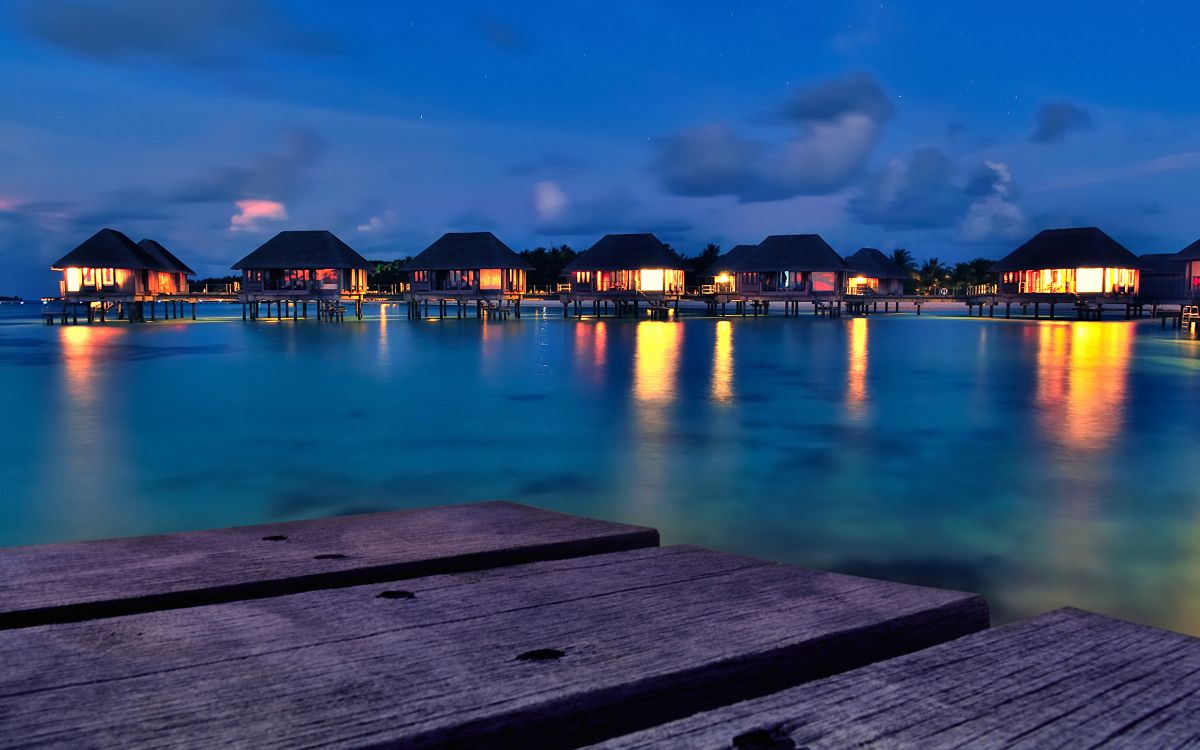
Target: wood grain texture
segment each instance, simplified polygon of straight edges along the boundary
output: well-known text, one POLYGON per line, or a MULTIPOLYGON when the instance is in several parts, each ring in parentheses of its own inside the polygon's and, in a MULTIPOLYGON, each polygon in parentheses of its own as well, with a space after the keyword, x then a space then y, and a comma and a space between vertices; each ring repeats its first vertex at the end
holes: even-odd
POLYGON ((0 742, 22 745, 332 747, 570 747, 611 737, 977 631, 987 625, 987 606, 979 596, 812 571, 689 547, 666 547, 411 580, 398 584, 364 586, 0 632, 0 742))
POLYGON ((603 744, 604 750, 629 750, 635 748, 732 748, 766 750, 848 748, 1167 748, 1200 746, 1200 639, 1072 609, 1063 609, 752 701, 714 710, 603 744))
POLYGON ((0 549, 0 629, 105 617, 500 566, 541 560, 566 558, 658 545, 658 532, 652 529, 571 516, 506 502, 489 502, 166 535, 0 549))

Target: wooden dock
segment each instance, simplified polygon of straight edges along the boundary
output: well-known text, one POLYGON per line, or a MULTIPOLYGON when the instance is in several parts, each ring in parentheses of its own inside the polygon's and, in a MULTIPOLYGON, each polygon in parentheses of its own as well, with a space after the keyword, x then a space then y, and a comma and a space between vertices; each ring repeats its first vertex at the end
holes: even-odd
POLYGON ((897 746, 1087 744, 1073 739, 1156 746, 1179 743, 1200 733, 1200 640, 1069 610, 991 631, 981 596, 814 571, 686 546, 659 547, 655 530, 564 515, 508 503, 487 503, 170 535, 0 550, 0 746, 155 746, 568 748, 582 746, 767 748, 897 746))

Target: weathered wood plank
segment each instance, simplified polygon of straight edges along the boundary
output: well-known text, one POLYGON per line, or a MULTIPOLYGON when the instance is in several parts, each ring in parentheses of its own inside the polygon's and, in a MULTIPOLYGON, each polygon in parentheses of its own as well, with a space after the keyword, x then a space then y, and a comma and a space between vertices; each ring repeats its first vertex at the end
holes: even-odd
POLYGON ((565 747, 592 742, 964 635, 987 626, 987 606, 982 597, 789 567, 688 547, 647 549, 407 581, 402 585, 375 585, 0 632, 0 737, 19 744, 251 746, 565 747))
POLYGON ((1063 609, 755 700, 710 711, 603 744, 605 750, 641 748, 781 749, 864 748, 1158 748, 1200 746, 1200 639, 1072 609, 1063 609))
POLYGON ((595 554, 658 545, 658 532, 652 529, 571 516, 506 502, 489 502, 166 535, 0 549, 0 629, 121 615, 507 565, 595 554))

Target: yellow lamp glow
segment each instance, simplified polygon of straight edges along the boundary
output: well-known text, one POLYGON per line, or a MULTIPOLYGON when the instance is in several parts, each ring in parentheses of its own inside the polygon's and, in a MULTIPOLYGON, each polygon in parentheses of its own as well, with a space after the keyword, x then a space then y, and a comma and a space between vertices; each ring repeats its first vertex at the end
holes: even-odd
POLYGON ((80 268, 74 267, 65 269, 66 290, 69 292, 76 292, 80 291, 82 279, 82 273, 80 268))
POLYGON ((501 289, 502 285, 501 280, 501 269, 480 269, 480 289, 489 290, 496 290, 501 289))
POLYGON ((664 269, 640 269, 640 291, 664 291, 664 269))
POLYGON ((1078 268, 1076 271, 1076 291, 1080 293, 1098 293, 1104 291, 1104 270, 1101 268, 1078 268))

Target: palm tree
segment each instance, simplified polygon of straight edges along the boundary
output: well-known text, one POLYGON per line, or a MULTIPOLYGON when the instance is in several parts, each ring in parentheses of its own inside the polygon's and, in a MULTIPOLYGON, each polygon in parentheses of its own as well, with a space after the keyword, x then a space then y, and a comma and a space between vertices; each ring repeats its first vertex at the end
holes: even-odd
POLYGON ((917 276, 917 265, 912 255, 907 249, 901 248, 897 248, 892 251, 890 258, 894 264, 898 266, 907 276, 904 282, 904 293, 909 294, 915 291, 917 276))
POLYGON ((968 288, 974 284, 974 270, 969 262, 960 262, 951 267, 949 275, 952 292, 957 295, 962 295, 967 293, 968 288))
POLYGON ((898 248, 893 250, 891 257, 892 262, 911 275, 915 275, 918 269, 917 265, 912 255, 907 249, 902 248, 898 248))
POLYGON ((927 260, 921 265, 917 272, 918 289, 920 293, 928 295, 933 293, 937 288, 943 285, 948 281, 949 269, 940 263, 939 259, 935 257, 927 260))

